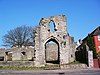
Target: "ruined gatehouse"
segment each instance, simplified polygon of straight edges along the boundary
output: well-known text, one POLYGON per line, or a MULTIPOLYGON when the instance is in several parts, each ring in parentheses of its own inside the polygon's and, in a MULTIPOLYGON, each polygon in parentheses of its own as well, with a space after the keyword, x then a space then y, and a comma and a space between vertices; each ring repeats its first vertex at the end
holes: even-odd
POLYGON ((53 63, 60 64, 67 64, 74 61, 75 59, 75 44, 73 40, 73 37, 69 36, 67 29, 67 21, 65 15, 58 15, 56 16, 52 16, 48 18, 42 18, 40 21, 39 26, 36 31, 35 44, 35 55, 34 62, 35 66, 43 66, 47 63, 51 63, 55 64, 53 63), (49 25, 54 25, 52 26, 49 25))

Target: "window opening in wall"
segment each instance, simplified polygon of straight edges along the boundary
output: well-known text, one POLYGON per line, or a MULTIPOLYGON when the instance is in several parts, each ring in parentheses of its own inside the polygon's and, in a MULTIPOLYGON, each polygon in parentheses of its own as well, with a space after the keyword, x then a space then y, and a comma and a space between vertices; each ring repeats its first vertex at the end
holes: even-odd
POLYGON ((71 57, 73 57, 73 55, 71 53, 71 57))
POLYGON ((24 55, 26 55, 26 52, 20 52, 24 55))
POLYGON ((56 31, 54 22, 51 21, 49 25, 50 27, 50 32, 55 32, 56 31))

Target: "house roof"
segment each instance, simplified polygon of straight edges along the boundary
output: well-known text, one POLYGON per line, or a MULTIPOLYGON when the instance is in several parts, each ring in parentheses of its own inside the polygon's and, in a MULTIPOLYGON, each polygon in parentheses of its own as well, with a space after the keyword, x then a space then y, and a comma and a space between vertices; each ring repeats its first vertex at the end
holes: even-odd
POLYGON ((100 35, 100 26, 96 28, 90 35, 100 35))
POLYGON ((88 36, 86 36, 82 41, 86 40, 87 38, 89 35, 92 36, 99 35, 100 35, 100 27, 99 25, 96 29, 89 34, 88 35, 88 36))
POLYGON ((88 36, 93 36, 100 35, 100 26, 99 26, 89 34, 87 34, 89 35, 85 37, 82 41, 82 43, 78 48, 85 43, 86 43, 86 38, 87 40, 88 36))

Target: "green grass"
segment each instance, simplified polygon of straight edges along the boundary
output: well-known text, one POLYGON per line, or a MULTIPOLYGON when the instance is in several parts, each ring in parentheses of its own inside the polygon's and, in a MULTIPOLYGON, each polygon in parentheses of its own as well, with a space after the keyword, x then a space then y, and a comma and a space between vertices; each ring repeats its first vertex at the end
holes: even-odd
POLYGON ((28 67, 22 66, 24 67, 14 66, 0 66, 0 69, 3 70, 44 70, 46 68, 42 67, 28 67))
MULTIPOLYGON (((60 65, 59 64, 51 65, 47 65, 47 64, 43 67, 34 67, 22 66, 0 66, 0 69, 3 70, 51 70, 60 69, 60 65)), ((66 65, 75 64, 80 64, 80 62, 76 61, 74 62, 72 62, 68 64, 64 64, 66 65)))
POLYGON ((50 70, 59 69, 61 67, 57 66, 51 65, 53 66, 49 65, 47 67, 47 65, 44 67, 28 67, 22 66, 24 67, 14 66, 0 66, 0 70, 50 70))
POLYGON ((75 62, 68 63, 71 64, 82 64, 78 61, 73 61, 75 62))

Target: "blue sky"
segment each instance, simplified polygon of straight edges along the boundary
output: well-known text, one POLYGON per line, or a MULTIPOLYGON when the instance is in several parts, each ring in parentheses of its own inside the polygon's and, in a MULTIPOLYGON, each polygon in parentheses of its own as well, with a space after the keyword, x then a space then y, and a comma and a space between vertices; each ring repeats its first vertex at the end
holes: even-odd
POLYGON ((96 27, 100 26, 100 0, 0 0, 0 47, 2 47, 3 41, 2 43, 2 38, 9 30, 17 27, 18 26, 25 25, 34 26, 38 25, 40 20, 43 17, 47 17, 62 14, 66 15, 67 19, 67 25, 69 34, 75 38, 75 42, 76 41, 81 38, 82 39, 89 33, 95 29, 96 27))

